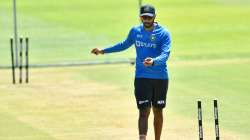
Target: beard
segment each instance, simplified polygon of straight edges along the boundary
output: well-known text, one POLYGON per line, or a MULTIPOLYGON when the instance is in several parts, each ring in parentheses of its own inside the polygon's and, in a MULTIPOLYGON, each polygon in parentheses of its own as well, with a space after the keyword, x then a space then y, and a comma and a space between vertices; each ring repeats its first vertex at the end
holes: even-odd
POLYGON ((144 27, 147 28, 151 28, 154 24, 154 22, 143 22, 144 27))

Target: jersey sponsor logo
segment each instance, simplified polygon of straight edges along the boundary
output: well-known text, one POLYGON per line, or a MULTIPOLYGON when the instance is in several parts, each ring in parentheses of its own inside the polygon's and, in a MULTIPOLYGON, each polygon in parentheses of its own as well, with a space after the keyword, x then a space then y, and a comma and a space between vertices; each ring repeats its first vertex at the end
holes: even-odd
POLYGON ((143 42, 141 41, 137 41, 136 39, 135 43, 136 47, 141 47, 150 48, 154 48, 154 49, 158 46, 156 44, 143 42))
POLYGON ((147 100, 142 100, 144 101, 139 101, 139 104, 142 104, 150 102, 147 100))
POLYGON ((157 104, 162 105, 160 104, 165 104, 165 101, 164 100, 161 100, 157 101, 157 104))

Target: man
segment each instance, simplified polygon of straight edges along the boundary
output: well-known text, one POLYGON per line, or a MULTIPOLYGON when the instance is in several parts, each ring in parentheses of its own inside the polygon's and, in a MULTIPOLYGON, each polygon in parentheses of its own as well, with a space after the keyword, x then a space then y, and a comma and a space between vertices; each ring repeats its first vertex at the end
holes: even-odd
POLYGON ((154 117, 154 124, 155 140, 160 140, 163 122, 163 115, 162 110, 166 104, 166 98, 168 87, 168 74, 166 62, 168 59, 170 52, 170 47, 171 43, 170 36, 169 32, 161 26, 158 23, 154 22, 156 16, 154 7, 150 5, 145 5, 140 8, 140 17, 142 24, 131 29, 126 40, 115 45, 111 47, 103 49, 94 48, 91 52, 97 55, 123 51, 128 48, 134 44, 135 45, 137 57, 136 58, 136 71, 134 84, 135 88, 135 95, 139 112, 138 129, 139 127, 139 140, 146 140, 146 138, 148 127, 148 119, 150 112, 152 106, 154 117))

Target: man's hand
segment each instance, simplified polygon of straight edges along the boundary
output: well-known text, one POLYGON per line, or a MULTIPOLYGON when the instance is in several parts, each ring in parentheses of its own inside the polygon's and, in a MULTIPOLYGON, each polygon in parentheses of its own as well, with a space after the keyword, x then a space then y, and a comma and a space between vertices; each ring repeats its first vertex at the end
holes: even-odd
POLYGON ((154 62, 153 59, 154 58, 148 57, 144 60, 143 64, 145 64, 143 65, 147 67, 148 66, 152 66, 154 62))
POLYGON ((95 49, 92 49, 91 53, 96 54, 94 55, 104 54, 103 50, 102 50, 98 48, 93 48, 95 49))

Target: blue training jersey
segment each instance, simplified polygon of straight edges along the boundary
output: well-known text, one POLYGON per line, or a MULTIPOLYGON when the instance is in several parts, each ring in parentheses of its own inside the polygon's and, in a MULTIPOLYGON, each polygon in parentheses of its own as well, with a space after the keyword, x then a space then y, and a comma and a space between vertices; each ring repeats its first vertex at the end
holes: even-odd
POLYGON ((166 61, 168 60, 170 52, 171 40, 169 31, 161 26, 157 23, 154 24, 154 28, 152 31, 148 31, 144 29, 143 24, 136 26, 131 29, 127 38, 127 39, 111 47, 104 49, 104 53, 120 52, 128 48, 134 44, 136 49, 136 72, 135 77, 138 78, 164 79, 168 79, 168 73, 166 61), (145 67, 143 63, 145 58, 146 58, 149 57, 153 58, 154 62, 153 66, 149 66, 145 67))

